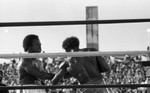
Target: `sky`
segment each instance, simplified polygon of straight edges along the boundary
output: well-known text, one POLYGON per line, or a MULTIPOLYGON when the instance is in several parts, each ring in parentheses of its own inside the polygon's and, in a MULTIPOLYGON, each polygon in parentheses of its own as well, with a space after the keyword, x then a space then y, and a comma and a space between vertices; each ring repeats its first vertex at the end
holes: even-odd
MULTIPOLYGON (((0 0, 0 22, 24 22, 47 21, 57 21, 86 20, 86 11, 85 11, 87 6, 98 6, 98 19, 100 20, 121 19, 125 19, 150 18, 150 0, 0 0)), ((42 45, 42 50, 48 53, 51 52, 64 52, 61 45, 64 39, 70 36, 77 36, 80 40, 80 48, 86 47, 86 25, 66 25, 62 26, 50 26, 16 27, 0 27, 0 54, 7 53, 18 53, 23 52, 22 43, 24 37, 29 34, 35 34, 39 35, 42 45)), ((147 30, 150 29, 150 23, 148 22, 146 23, 134 23, 112 24, 99 24, 99 51, 139 51, 146 50, 146 47, 149 45, 150 41, 148 38, 148 34, 147 30)))

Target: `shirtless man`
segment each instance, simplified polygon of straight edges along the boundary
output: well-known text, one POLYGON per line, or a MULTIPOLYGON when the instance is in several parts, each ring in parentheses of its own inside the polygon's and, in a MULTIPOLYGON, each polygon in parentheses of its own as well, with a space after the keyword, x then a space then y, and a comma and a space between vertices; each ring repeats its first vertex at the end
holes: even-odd
MULTIPOLYGON (((105 72, 110 71, 110 69, 108 65, 105 61, 103 57, 99 56, 95 56, 97 57, 72 57, 69 62, 65 61, 61 64, 60 68, 65 69, 66 69, 66 72, 64 73, 69 73, 70 75, 74 77, 78 80, 80 84, 104 84, 103 81, 103 77, 101 73, 105 72)), ((89 48, 79 49, 79 41, 77 37, 68 37, 68 38, 64 40, 63 45, 62 44, 63 50, 64 48, 66 52, 76 52, 91 51, 95 51, 97 50, 93 48, 89 48)), ((80 92, 83 93, 107 93, 107 90, 104 88, 95 88, 91 89, 87 88, 85 89, 80 89, 80 92)), ((54 80, 57 78, 53 79, 53 84, 57 84, 58 82, 58 80, 54 80)))
MULTIPOLYGON (((18 68, 19 76, 20 84, 23 85, 43 85, 42 80, 45 79, 51 79, 55 76, 53 75, 55 74, 49 73, 44 72, 44 68, 43 66, 44 64, 36 58, 23 58, 21 62, 19 63, 18 68)), ((23 43, 23 47, 25 52, 30 53, 40 53, 41 51, 41 43, 38 36, 36 35, 30 34, 32 35, 28 35, 24 38, 23 43)), ((23 93, 46 93, 45 89, 25 89, 24 88, 23 93)))

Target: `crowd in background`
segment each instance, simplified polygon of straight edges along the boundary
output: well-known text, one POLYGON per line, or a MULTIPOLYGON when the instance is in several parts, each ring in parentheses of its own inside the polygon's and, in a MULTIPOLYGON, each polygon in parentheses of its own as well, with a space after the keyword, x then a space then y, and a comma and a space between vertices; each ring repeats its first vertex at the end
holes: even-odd
MULTIPOLYGON (((108 63, 111 68, 111 72, 107 73, 103 73, 105 83, 108 84, 142 84, 147 83, 146 70, 146 69, 138 62, 142 60, 138 57, 135 57, 126 56, 122 57, 105 57, 108 63)), ((11 61, 10 63, 6 63, 0 64, 0 70, 4 71, 2 72, 4 73, 2 82, 8 86, 15 86, 19 85, 17 69, 18 62, 21 62, 17 59, 11 59, 11 61)), ((59 65, 62 59, 64 58, 62 58, 58 57, 60 58, 56 58, 50 59, 52 58, 47 58, 41 59, 41 62, 44 62, 45 66, 45 71, 50 72, 57 73, 59 69, 59 65)), ((113 93, 146 93, 146 88, 109 88, 107 89, 113 93)), ((65 79, 60 82, 60 85, 68 85, 76 83, 76 79, 74 78, 68 78, 70 79, 65 79)), ((56 90, 50 90, 56 92, 61 91, 61 93, 65 93, 63 89, 58 89, 56 90)), ((51 85, 51 81, 49 80, 45 80, 45 85, 51 85)), ((10 93, 16 93, 16 91, 14 90, 10 90, 10 93)), ((69 90, 67 90, 71 93, 71 89, 69 90)))
MULTIPOLYGON (((117 56, 114 60, 109 60, 107 61, 111 67, 111 72, 109 73, 104 74, 105 80, 107 84, 143 84, 147 83, 147 79, 148 79, 146 75, 146 70, 144 66, 143 67, 141 63, 138 62, 142 60, 141 59, 137 57, 133 57, 125 56, 125 57, 121 59, 120 57, 118 60, 117 56)), ((146 88, 112 88, 111 90, 115 93, 146 93, 146 88)))

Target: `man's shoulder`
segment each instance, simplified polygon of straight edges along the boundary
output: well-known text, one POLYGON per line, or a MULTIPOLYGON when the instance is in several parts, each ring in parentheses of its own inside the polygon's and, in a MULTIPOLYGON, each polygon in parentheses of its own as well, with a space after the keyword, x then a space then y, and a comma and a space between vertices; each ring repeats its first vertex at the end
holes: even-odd
POLYGON ((97 49, 93 48, 84 48, 80 49, 80 51, 97 51, 97 49))
POLYGON ((30 63, 34 60, 31 58, 23 58, 22 61, 22 63, 30 63))
POLYGON ((30 58, 23 58, 20 65, 23 66, 30 66, 31 65, 33 60, 30 58))

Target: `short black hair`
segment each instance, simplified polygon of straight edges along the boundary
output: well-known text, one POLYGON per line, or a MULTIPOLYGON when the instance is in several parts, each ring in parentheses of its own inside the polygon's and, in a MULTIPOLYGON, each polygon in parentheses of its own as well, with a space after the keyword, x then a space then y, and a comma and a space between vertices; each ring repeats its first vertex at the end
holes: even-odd
POLYGON ((33 40, 38 39, 40 38, 36 35, 32 34, 31 34, 29 35, 28 35, 24 38, 23 43, 23 47, 25 52, 28 51, 29 47, 33 46, 32 45, 33 40))
POLYGON ((79 48, 79 43, 80 43, 78 38, 74 36, 72 36, 67 38, 63 41, 62 48, 66 50, 69 49, 79 48))

